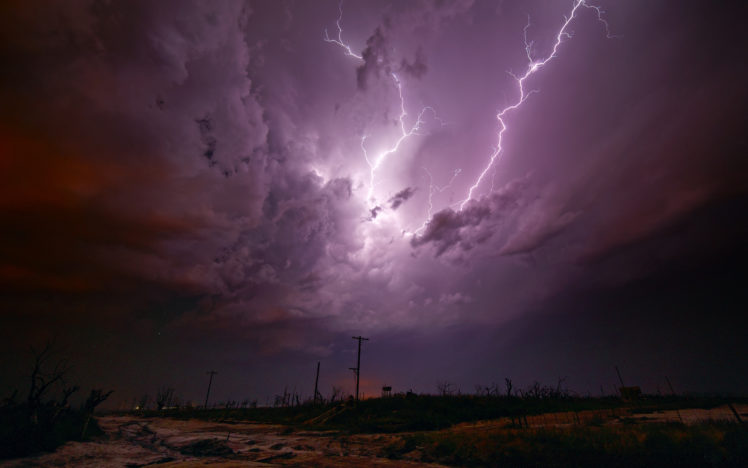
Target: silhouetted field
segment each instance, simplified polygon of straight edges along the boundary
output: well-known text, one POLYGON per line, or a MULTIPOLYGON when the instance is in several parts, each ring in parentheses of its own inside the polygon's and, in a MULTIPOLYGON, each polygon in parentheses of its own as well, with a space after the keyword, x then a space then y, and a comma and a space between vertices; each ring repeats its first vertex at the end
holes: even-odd
POLYGON ((457 466, 590 467, 744 467, 748 461, 748 432, 738 424, 723 422, 704 422, 694 425, 671 423, 628 424, 615 426, 587 425, 559 428, 520 429, 500 428, 484 431, 450 431, 424 432, 405 436, 385 447, 384 455, 397 460, 408 455, 421 461, 457 466))
POLYGON ((66 359, 57 357, 54 343, 50 341, 37 350, 32 347, 33 363, 30 374, 28 392, 22 398, 17 390, 0 401, 0 459, 17 457, 35 453, 52 451, 69 440, 81 441, 93 435, 102 434, 93 415, 96 408, 111 395, 113 391, 106 392, 100 389, 92 389, 83 403, 79 408, 72 408, 69 399, 81 389, 78 385, 70 384, 66 378, 71 366, 66 359))
POLYGON ((62 408, 51 405, 46 405, 35 410, 33 417, 28 405, 24 404, 17 405, 5 405, 0 408, 0 459, 17 457, 40 452, 51 451, 70 440, 80 441, 102 434, 94 418, 90 418, 90 412, 85 409, 74 409, 67 407, 62 408))
MULTIPOLYGON (((740 418, 748 417, 748 399, 712 397, 663 397, 645 396, 630 402, 613 397, 579 398, 570 396, 424 395, 409 394, 359 401, 348 400, 316 405, 311 403, 254 408, 231 408, 233 403, 207 410, 187 407, 102 414, 100 424, 105 434, 94 442, 71 442, 53 453, 15 460, 8 467, 109 463, 118 460, 119 465, 176 462, 197 463, 260 462, 283 466, 456 466, 555 466, 559 467, 638 466, 735 467, 748 466, 748 430, 740 418)), ((40 433, 41 439, 27 430, 13 434, 5 425, 5 439, 19 442, 26 452, 52 448, 66 439, 80 440, 81 413, 66 407, 54 430, 71 428, 42 447, 38 442, 55 433, 40 433)), ((34 427, 48 427, 44 410, 39 411, 34 427)), ((17 404, 18 421, 27 421, 28 408, 17 404)))
POLYGON ((439 396, 413 394, 324 405, 307 404, 271 408, 149 411, 140 413, 148 417, 166 416, 181 419, 194 418, 225 422, 247 421, 285 425, 280 435, 312 430, 334 431, 338 435, 371 433, 390 434, 377 453, 381 458, 458 466, 529 466, 588 467, 607 466, 633 467, 642 466, 730 467, 748 466, 748 430, 729 409, 728 402, 745 410, 746 398, 646 396, 636 401, 623 401, 617 397, 589 398, 564 397, 548 398, 486 396, 439 396), (697 419, 710 417, 718 420, 697 419))
POLYGON ((599 411, 623 409, 640 413, 691 408, 714 408, 729 403, 748 403, 748 398, 700 397, 669 397, 649 396, 634 402, 626 402, 617 397, 585 398, 567 396, 558 398, 507 397, 464 395, 456 396, 413 395, 399 395, 387 398, 375 398, 355 402, 350 400, 336 404, 314 405, 309 403, 292 406, 245 408, 223 408, 203 409, 187 408, 156 411, 139 411, 141 415, 151 417, 166 416, 181 419, 192 418, 221 421, 229 420, 279 424, 308 429, 336 430, 352 433, 386 433, 443 429, 462 422, 508 418, 513 425, 522 426, 528 417, 550 413, 576 413, 595 410, 599 411))

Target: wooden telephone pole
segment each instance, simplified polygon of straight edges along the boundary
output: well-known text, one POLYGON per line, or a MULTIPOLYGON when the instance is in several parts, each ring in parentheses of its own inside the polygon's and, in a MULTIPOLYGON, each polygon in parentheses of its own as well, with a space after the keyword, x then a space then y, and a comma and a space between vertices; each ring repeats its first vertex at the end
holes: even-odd
POLYGON ((317 366, 315 384, 313 401, 315 405, 317 403, 318 395, 319 395, 318 388, 318 383, 320 367, 320 363, 318 360, 317 366))
POLYGON ((360 367, 361 345, 361 341, 367 341, 370 339, 360 336, 354 336, 353 339, 358 340, 358 345, 357 366, 354 368, 350 368, 350 370, 354 371, 356 378, 356 387, 355 398, 357 402, 359 399, 359 389, 360 367))
POLYGON ((213 377, 217 372, 213 370, 207 372, 205 373, 210 375, 208 388, 207 390, 205 402, 204 407, 206 410, 208 407, 208 400, 211 387, 212 383, 213 377))
POLYGON ((621 376, 618 366, 616 366, 618 365, 614 366, 618 377, 621 385, 621 388, 625 387, 625 385, 621 376))

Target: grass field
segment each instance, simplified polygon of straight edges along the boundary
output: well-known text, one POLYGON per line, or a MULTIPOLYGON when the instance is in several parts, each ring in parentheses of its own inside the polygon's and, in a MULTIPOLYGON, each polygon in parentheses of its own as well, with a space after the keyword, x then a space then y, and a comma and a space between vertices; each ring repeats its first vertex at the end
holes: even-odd
POLYGON ((272 408, 192 410, 145 412, 144 416, 165 416, 226 422, 248 421, 284 425, 279 434, 313 430, 333 432, 344 438, 351 434, 388 434, 386 443, 377 449, 378 457, 417 463, 436 463, 449 466, 528 466, 589 467, 608 466, 631 467, 667 466, 692 467, 748 467, 748 429, 730 409, 729 402, 745 415, 748 410, 748 399, 712 397, 666 397, 646 396, 634 402, 613 397, 597 398, 529 398, 509 397, 409 395, 327 405, 306 405, 272 408))
MULTIPOLYGON (((231 420, 278 424, 284 424, 290 427, 324 430, 337 430, 350 433, 388 433, 444 429, 458 423, 506 418, 515 426, 527 425, 528 421, 535 421, 541 415, 572 415, 572 422, 582 422, 573 419, 625 418, 634 415, 645 415, 657 412, 694 408, 708 409, 723 406, 730 402, 738 404, 748 403, 748 398, 700 397, 665 397, 649 396, 633 402, 624 401, 616 397, 590 398, 567 397, 557 398, 531 398, 463 395, 459 396, 401 395, 388 398, 375 398, 354 402, 350 400, 342 403, 322 405, 307 404, 295 406, 236 409, 199 409, 187 408, 157 411, 140 411, 141 415, 152 417, 165 416, 184 419, 193 418, 220 421, 231 420)), ((728 414, 725 419, 733 417, 728 414)))
POLYGON ((455 466, 592 467, 596 466, 617 467, 707 467, 711 466, 730 467, 744 467, 748 461, 748 432, 738 424, 721 422, 705 422, 692 425, 677 423, 666 423, 607 425, 581 425, 559 428, 495 428, 488 430, 449 430, 406 435, 384 448, 384 455, 395 459, 406 458, 455 466))
MULTIPOLYGON (((18 459, 14 466, 42 466, 46 464, 95 463, 117 456, 131 464, 146 459, 156 464, 166 460, 204 463, 271 461, 276 466, 347 466, 351 463, 382 466, 556 466, 561 467, 636 466, 735 467, 748 466, 748 429, 739 419, 748 417, 748 398, 646 396, 632 402, 613 397, 595 398, 559 397, 445 396, 409 395, 318 405, 307 404, 260 408, 169 409, 113 413, 105 416, 103 436, 93 441, 71 442, 41 459, 18 459), (212 450, 193 449, 205 445, 212 450)), ((12 457, 35 451, 51 450, 67 439, 79 440, 79 424, 72 424, 73 431, 68 438, 46 433, 34 438, 23 437, 24 431, 3 433, 9 447, 19 448, 14 442, 35 441, 35 446, 5 454, 12 457), (52 444, 36 444, 54 435, 52 444)), ((95 426, 90 434, 100 433, 95 426)))

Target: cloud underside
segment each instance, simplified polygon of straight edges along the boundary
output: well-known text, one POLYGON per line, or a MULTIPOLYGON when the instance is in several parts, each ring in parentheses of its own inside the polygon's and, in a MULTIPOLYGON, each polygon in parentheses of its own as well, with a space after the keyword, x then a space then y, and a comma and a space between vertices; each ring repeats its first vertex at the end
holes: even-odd
MULTIPOLYGON (((612 58, 597 68, 601 52, 581 39, 590 36, 607 45, 582 17, 577 39, 564 46, 565 56, 534 85, 543 90, 526 102, 535 119, 516 111, 501 160, 462 211, 456 207, 486 163, 486 147, 495 143, 495 108, 511 87, 497 91, 506 69, 521 67, 481 55, 466 56, 471 30, 479 40, 497 40, 496 29, 473 2, 398 4, 384 8, 370 32, 345 31, 362 52, 363 62, 346 56, 339 47, 321 40, 318 26, 334 24, 336 9, 314 13, 311 5, 296 4, 296 11, 239 2, 81 2, 38 9, 18 2, 2 10, 0 99, 7 109, 1 123, 0 203, 6 239, 0 247, 2 291, 21 301, 46 293, 77 301, 90 294, 100 306, 108 296, 112 317, 122 317, 122 300, 140 315, 187 329, 229 330, 262 327, 309 338, 289 323, 306 323, 331 329, 407 327, 475 320, 503 321, 504 315, 491 318, 493 302, 500 296, 518 312, 527 307, 526 297, 553 294, 573 281, 584 283, 617 254, 667 235, 694 215, 745 193, 737 142, 739 103, 746 101, 739 80, 719 67, 705 82, 697 69, 688 94, 658 82, 656 73, 594 93, 570 78, 586 66, 595 84, 626 70, 612 58), (433 105, 445 125, 415 135, 375 173, 380 203, 365 200, 371 171, 361 151, 361 137, 371 134, 372 149, 397 133, 401 107, 390 73, 401 75, 408 124, 412 124, 420 106, 433 105), (446 48, 441 34, 458 32, 464 51, 446 48), (452 185, 436 190, 424 178, 424 168, 452 185), (475 89, 464 86, 461 73, 480 73, 502 78, 476 78, 475 89), (519 275, 543 279, 518 286, 511 280, 519 275), (731 104, 709 98, 728 94, 738 96, 731 104), (575 264, 577 277, 556 273, 575 264), (424 228, 411 235, 402 232, 423 222, 424 228), (566 136, 577 127, 581 136, 566 136)), ((675 39, 663 40, 660 54, 637 47, 639 68, 648 69, 667 56, 673 70, 688 57, 678 50, 682 31, 673 31, 675 39)), ((642 276, 643 266, 622 262, 617 281, 642 276)), ((701 232, 680 248, 716 240, 701 232)), ((518 46, 509 42, 500 48, 508 58, 518 46)), ((685 252, 676 249, 663 255, 667 261, 685 252)), ((503 12, 494 20, 514 24, 503 12)))

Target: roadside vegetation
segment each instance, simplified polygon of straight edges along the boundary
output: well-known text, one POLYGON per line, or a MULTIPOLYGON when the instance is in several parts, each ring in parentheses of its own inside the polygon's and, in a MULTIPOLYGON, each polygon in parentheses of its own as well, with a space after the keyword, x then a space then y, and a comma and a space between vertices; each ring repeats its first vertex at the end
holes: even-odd
MULTIPOLYGON (((319 436, 347 440, 358 434, 379 434, 372 449, 379 457, 457 466, 538 466, 579 467, 606 466, 635 467, 640 466, 729 467, 748 466, 748 429, 735 406, 744 410, 748 398, 709 396, 639 395, 634 398, 617 396, 581 397, 562 388, 562 381, 552 387, 536 383, 524 389, 515 389, 508 378, 505 388, 477 386, 474 395, 452 391, 449 384, 439 383, 437 395, 408 393, 356 401, 334 388, 329 400, 322 397, 304 401, 294 392, 284 391, 274 399, 273 406, 260 406, 250 400, 216 403, 207 409, 183 402, 172 387, 160 386, 153 399, 145 395, 132 403, 136 409, 114 413, 142 418, 196 419, 226 423, 246 422, 277 425, 280 436, 300 431, 325 431, 319 436), (689 421, 679 413, 697 409, 716 409, 726 416, 720 421, 689 421), (667 420, 660 420, 665 411, 669 411, 667 420)), ((68 402, 79 388, 66 382, 68 367, 65 361, 55 361, 50 350, 46 348, 36 354, 28 394, 22 400, 15 392, 0 405, 0 457, 7 458, 53 450, 68 440, 84 440, 101 432, 93 417, 94 409, 112 393, 93 389, 83 404, 75 408, 68 402)))
POLYGON ((68 375, 71 368, 66 359, 57 359, 51 343, 47 343, 41 350, 32 350, 33 364, 30 376, 28 392, 22 398, 17 390, 0 402, 0 459, 18 457, 40 452, 51 451, 69 440, 83 440, 102 433, 93 417, 94 409, 109 397, 112 392, 105 392, 99 389, 92 389, 87 397, 79 407, 73 407, 69 401, 81 390, 79 386, 68 382, 68 375))
POLYGON ((626 401, 614 396, 599 397, 547 396, 428 395, 428 394, 397 394, 387 398, 372 398, 356 402, 350 399, 329 403, 314 404, 310 402, 295 405, 271 407, 239 408, 224 404, 208 409, 190 407, 170 408, 158 410, 136 410, 136 414, 147 417, 171 417, 179 419, 198 419, 220 421, 240 421, 286 425, 293 429, 336 430, 347 433, 391 433, 413 431, 425 431, 443 429, 459 423, 506 418, 509 424, 515 427, 527 426, 528 420, 538 415, 564 413, 575 423, 582 423, 582 413, 592 411, 604 418, 625 419, 626 414, 634 413, 643 414, 659 411, 693 408, 715 408, 730 403, 748 403, 748 398, 736 398, 697 396, 645 396, 635 401, 626 401))
POLYGON ((550 467, 748 467, 748 432, 737 423, 721 422, 704 422, 693 425, 678 423, 657 423, 610 425, 588 425, 558 428, 521 429, 499 428, 486 431, 449 431, 423 432, 404 436, 384 448, 382 456, 395 459, 406 458, 455 466, 550 467))
POLYGON ((443 464, 448 466, 555 467, 672 467, 748 467, 748 431, 734 405, 748 405, 748 398, 709 396, 639 395, 634 399, 624 399, 618 396, 590 397, 575 396, 557 386, 551 387, 535 384, 524 390, 497 392, 480 387, 471 395, 443 392, 437 395, 401 394, 356 402, 351 399, 316 402, 302 402, 297 398, 277 399, 275 407, 240 407, 231 401, 210 409, 186 407, 156 410, 141 410, 136 413, 146 417, 194 418, 225 422, 251 422, 280 425, 279 434, 287 434, 304 430, 324 430, 329 437, 346 439, 354 434, 382 434, 378 451, 380 458, 443 464), (722 408, 725 419, 717 421, 685 421, 679 411, 722 408), (666 411, 670 420, 665 422, 656 420, 666 411), (731 407, 734 413, 724 412, 724 407, 731 407))

